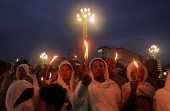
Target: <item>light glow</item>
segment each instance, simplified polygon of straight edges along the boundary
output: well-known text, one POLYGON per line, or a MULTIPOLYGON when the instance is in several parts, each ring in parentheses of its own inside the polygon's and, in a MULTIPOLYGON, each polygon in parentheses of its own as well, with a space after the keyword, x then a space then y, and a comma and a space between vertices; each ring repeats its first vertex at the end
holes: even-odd
POLYGON ((78 18, 78 21, 81 21, 81 18, 78 18))
POLYGON ((47 59, 47 56, 45 52, 41 54, 40 57, 40 58, 45 59, 47 59))
POLYGON ((94 18, 92 16, 90 19, 91 22, 94 22, 94 18))
POLYGON ((117 52, 116 53, 115 61, 116 61, 118 57, 117 52))
POLYGON ((85 60, 88 60, 88 45, 86 41, 84 43, 86 47, 85 56, 84 54, 85 60))
POLYGON ((79 17, 79 14, 77 14, 77 17, 79 17))

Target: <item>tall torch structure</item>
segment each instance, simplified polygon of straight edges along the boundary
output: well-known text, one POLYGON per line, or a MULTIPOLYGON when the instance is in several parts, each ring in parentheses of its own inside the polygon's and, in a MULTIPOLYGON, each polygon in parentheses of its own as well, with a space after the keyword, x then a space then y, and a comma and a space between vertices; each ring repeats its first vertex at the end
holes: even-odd
POLYGON ((95 22, 94 21, 95 14, 91 14, 90 9, 89 7, 88 9, 86 8, 82 9, 80 9, 80 14, 77 14, 77 17, 78 21, 82 21, 83 23, 83 44, 86 39, 87 42, 87 23, 89 19, 91 22, 95 22))
POLYGON ((42 58, 42 68, 44 65, 44 60, 47 59, 47 56, 45 52, 43 53, 41 53, 40 58, 42 58))
POLYGON ((159 52, 159 48, 155 45, 154 45, 152 46, 150 47, 152 48, 149 48, 150 53, 153 53, 154 55, 154 59, 156 59, 156 52, 159 52))

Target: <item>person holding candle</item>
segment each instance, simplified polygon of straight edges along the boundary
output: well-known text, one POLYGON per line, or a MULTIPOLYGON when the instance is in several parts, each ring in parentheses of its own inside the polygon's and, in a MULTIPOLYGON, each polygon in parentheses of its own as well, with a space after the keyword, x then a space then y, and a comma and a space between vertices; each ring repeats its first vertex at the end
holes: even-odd
POLYGON ((91 110, 97 111, 95 110, 102 111, 119 111, 120 106, 121 102, 121 92, 119 86, 113 81, 109 79, 109 76, 106 62, 103 60, 99 58, 96 58, 92 60, 89 65, 90 73, 89 75, 87 71, 86 70, 86 74, 83 77, 82 81, 77 85, 76 89, 73 94, 71 100, 73 110, 78 111, 76 110, 83 111, 93 111, 91 110))
POLYGON ((109 78, 117 83, 120 88, 123 86, 121 85, 123 85, 127 82, 125 78, 121 77, 116 74, 115 75, 115 71, 114 66, 115 68, 114 61, 111 59, 107 59, 106 62, 108 67, 109 77, 109 78))
POLYGON ((146 79, 148 75, 147 69, 146 69, 140 61, 136 61, 137 65, 137 68, 134 63, 135 62, 130 63, 128 67, 127 68, 127 77, 129 80, 129 82, 124 84, 121 89, 122 91, 122 110, 128 111, 130 107, 130 103, 131 104, 133 99, 137 96, 142 95, 149 97, 153 99, 155 92, 155 91, 154 87, 150 84, 146 82, 144 82, 146 79))
POLYGON ((78 81, 81 81, 83 77, 83 75, 84 75, 86 71, 86 67, 83 65, 81 65, 77 67, 77 72, 76 70, 77 74, 77 77, 78 81))
POLYGON ((56 82, 58 77, 58 69, 57 69, 53 72, 52 77, 51 79, 50 76, 48 80, 46 80, 46 81, 48 85, 54 83, 52 82, 56 82))
POLYGON ((70 110, 71 110, 71 105, 69 101, 71 96, 72 96, 73 93, 78 83, 78 82, 74 77, 74 71, 70 63, 66 60, 64 60, 64 62, 63 60, 59 66, 58 77, 57 82, 53 82, 56 83, 60 84, 63 88, 66 88, 67 92, 66 97, 66 101, 63 106, 61 110, 63 111, 70 110))

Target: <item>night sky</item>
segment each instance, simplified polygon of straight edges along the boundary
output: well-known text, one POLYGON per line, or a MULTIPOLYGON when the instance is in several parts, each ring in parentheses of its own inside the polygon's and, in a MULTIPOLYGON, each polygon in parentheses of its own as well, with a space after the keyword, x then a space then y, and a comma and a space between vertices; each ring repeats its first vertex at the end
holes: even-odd
POLYGON ((90 60, 97 56, 97 50, 98 46, 107 45, 105 46, 120 48, 121 46, 126 49, 141 55, 145 55, 149 54, 148 48, 154 44, 160 48, 160 52, 157 53, 157 56, 161 57, 162 62, 162 66, 170 63, 170 4, 170 0, 101 0, 0 0, 0 38, 1 36, 0 45, 0 60, 15 62, 17 58, 30 60, 31 58, 33 61, 39 61, 41 57, 39 57, 42 52, 46 52, 50 60, 54 55, 58 55, 67 58, 68 54, 68 50, 72 47, 83 47, 83 36, 83 24, 77 21, 77 13, 79 13, 81 8, 90 8, 92 13, 96 15, 94 23, 88 22, 88 30, 89 58, 90 60))

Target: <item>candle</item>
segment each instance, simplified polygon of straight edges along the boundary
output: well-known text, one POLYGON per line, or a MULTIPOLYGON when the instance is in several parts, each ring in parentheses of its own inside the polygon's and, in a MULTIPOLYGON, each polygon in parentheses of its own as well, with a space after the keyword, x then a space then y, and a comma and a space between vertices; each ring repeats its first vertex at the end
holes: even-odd
POLYGON ((115 69, 116 63, 116 61, 118 57, 117 53, 116 51, 115 63, 114 69, 115 69))
POLYGON ((75 55, 76 60, 75 61, 75 74, 76 72, 76 68, 77 56, 75 55))
POLYGON ((18 59, 15 61, 18 62, 20 60, 18 59))
POLYGON ((137 72, 136 81, 138 77, 138 65, 134 59, 134 63, 137 68, 137 72))
POLYGON ((50 79, 51 77, 51 71, 49 77, 50 79))
POLYGON ((45 81, 47 76, 47 75, 49 68, 49 67, 52 63, 58 56, 54 56, 52 60, 50 62, 48 66, 47 73, 46 71, 45 81))
POLYGON ((43 81, 43 77, 41 77, 41 81, 43 81))
POLYGON ((86 71, 88 71, 88 45, 86 41, 84 43, 86 47, 84 58, 85 58, 86 71))

